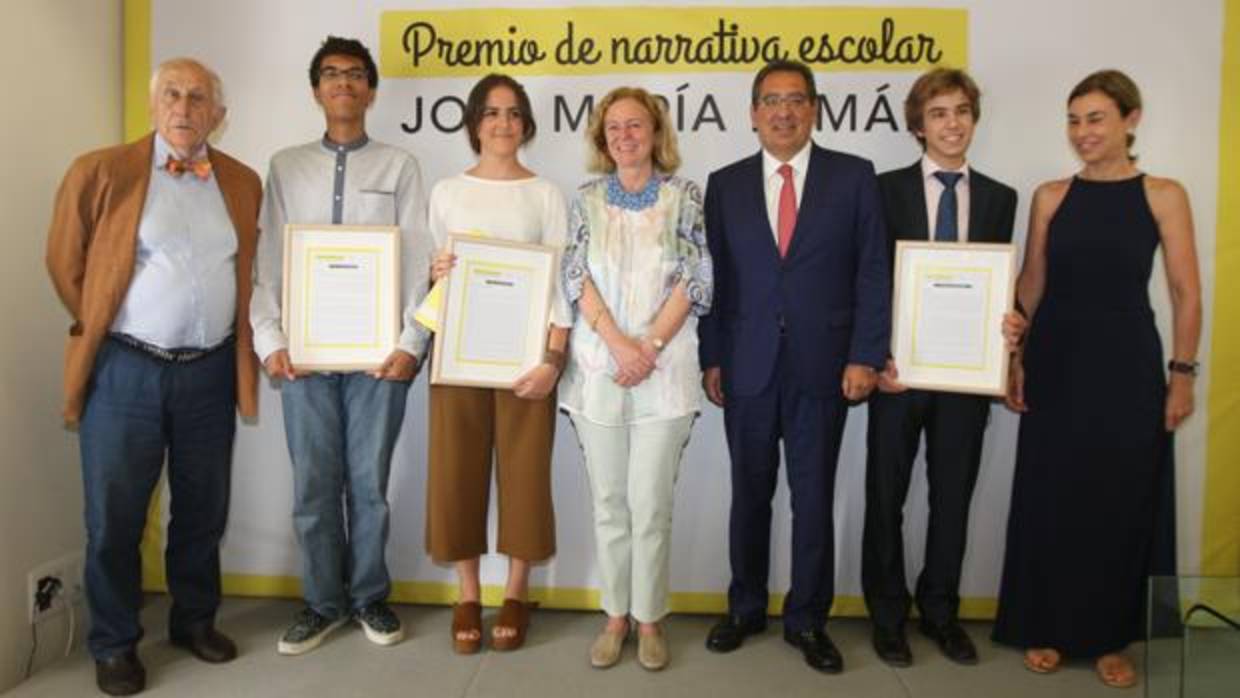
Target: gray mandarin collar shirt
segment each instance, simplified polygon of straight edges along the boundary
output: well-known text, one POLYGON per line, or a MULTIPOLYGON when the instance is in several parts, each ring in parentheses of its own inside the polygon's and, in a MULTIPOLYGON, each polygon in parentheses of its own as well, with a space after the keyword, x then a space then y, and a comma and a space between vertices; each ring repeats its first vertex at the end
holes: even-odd
POLYGON ((325 138, 277 152, 271 159, 259 222, 260 233, 255 268, 254 288, 250 311, 256 353, 263 361, 274 351, 289 346, 281 327, 281 310, 284 232, 285 224, 397 225, 401 231, 402 329, 396 347, 423 360, 430 334, 415 322, 414 313, 427 291, 433 244, 426 222, 426 200, 421 172, 417 161, 408 151, 363 137, 349 144, 337 144, 325 138))

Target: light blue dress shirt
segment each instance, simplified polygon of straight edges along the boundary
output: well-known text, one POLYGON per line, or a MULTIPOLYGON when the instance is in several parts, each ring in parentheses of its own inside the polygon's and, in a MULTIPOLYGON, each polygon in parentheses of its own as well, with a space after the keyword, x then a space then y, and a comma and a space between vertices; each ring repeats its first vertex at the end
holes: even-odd
MULTIPOLYGON (((205 181, 188 172, 176 178, 162 167, 172 150, 158 133, 155 138, 151 177, 138 228, 136 256, 132 280, 111 329, 165 349, 213 347, 233 334, 236 314, 236 270, 237 236, 213 172, 205 181)), ((206 158, 205 145, 193 158, 206 158)))

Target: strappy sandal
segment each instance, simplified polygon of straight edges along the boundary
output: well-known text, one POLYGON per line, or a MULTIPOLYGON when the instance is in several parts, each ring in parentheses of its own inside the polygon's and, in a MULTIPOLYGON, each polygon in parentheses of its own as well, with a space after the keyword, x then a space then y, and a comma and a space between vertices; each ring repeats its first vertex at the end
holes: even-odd
POLYGON ((1040 674, 1049 674, 1058 670, 1062 662, 1062 658, 1059 652, 1052 648, 1029 648, 1024 652, 1023 663, 1026 669, 1032 672, 1040 674))
POLYGON ((1104 685, 1114 688, 1129 688, 1135 686, 1137 679, 1135 669, 1130 661, 1122 655, 1117 653, 1112 653, 1099 658, 1095 664, 1095 670, 1099 679, 1104 685))
POLYGON ((520 648, 524 643, 529 624, 531 610, 537 607, 538 602, 525 602, 510 598, 504 600, 492 631, 492 648, 499 651, 511 651, 520 648), (510 636, 497 636, 494 631, 500 628, 511 628, 515 632, 510 636))
POLYGON ((480 603, 476 601, 458 602, 453 609, 453 618, 451 627, 453 648, 456 654, 475 654, 480 651, 482 643, 482 630, 481 607, 480 603), (460 635, 472 632, 473 636, 463 639, 460 635))

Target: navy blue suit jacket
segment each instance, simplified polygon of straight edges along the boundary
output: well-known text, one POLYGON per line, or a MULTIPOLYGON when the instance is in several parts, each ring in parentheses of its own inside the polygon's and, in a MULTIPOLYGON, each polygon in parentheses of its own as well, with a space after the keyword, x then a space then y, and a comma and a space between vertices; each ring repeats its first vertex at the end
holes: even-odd
POLYGON ((885 228, 874 167, 869 160, 813 145, 796 223, 787 258, 780 258, 766 209, 761 152, 718 170, 709 176, 705 198, 706 232, 714 267, 714 297, 711 313, 699 321, 701 366, 722 368, 725 395, 751 396, 759 393, 770 383, 779 354, 781 328, 787 339, 784 358, 798 384, 817 397, 839 394, 843 368, 848 362, 882 368, 888 355, 890 327, 890 277, 885 228))

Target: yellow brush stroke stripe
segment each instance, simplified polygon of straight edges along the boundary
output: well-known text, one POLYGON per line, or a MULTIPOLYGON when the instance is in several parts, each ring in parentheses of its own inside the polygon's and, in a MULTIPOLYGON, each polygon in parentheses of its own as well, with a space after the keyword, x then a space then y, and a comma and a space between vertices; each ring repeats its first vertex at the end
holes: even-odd
MULTIPOLYGON (((148 107, 148 84, 151 71, 151 0, 123 0, 123 55, 124 137, 126 141, 136 140, 150 131, 148 107)), ((163 561, 163 534, 161 518, 162 484, 156 488, 148 507, 147 521, 140 546, 142 565, 143 589, 161 591, 167 589, 163 561)))
MULTIPOLYGON (((226 574, 222 576, 224 594, 239 596, 301 598, 301 586, 299 577, 226 574)), ((530 587, 530 599, 540 602, 541 607, 549 609, 591 611, 600 610, 600 593, 594 588, 544 587, 530 587)), ((450 605, 457 600, 457 584, 445 582, 393 581, 389 600, 395 603, 450 605)), ((727 610, 727 596, 720 592, 672 592, 669 596, 670 611, 674 613, 699 614, 719 614, 727 610)), ((972 620, 993 620, 997 607, 997 599, 982 597, 961 598, 960 617, 972 620)), ((837 596, 830 615, 848 617, 863 617, 867 615, 863 597, 858 596, 837 596)), ((482 585, 482 604, 497 608, 504 600, 504 587, 500 585, 482 585)), ((784 594, 772 594, 767 612, 776 617, 782 612, 784 594)))
POLYGON ((124 129, 125 141, 135 140, 149 131, 150 127, 148 108, 148 85, 151 69, 151 0, 124 0, 123 12, 124 129))
POLYGON ((1240 0, 1225 0, 1222 42, 1223 57, 1220 89, 1218 209, 1215 239, 1215 263, 1210 371, 1211 381, 1208 387, 1207 467, 1203 507, 1203 534, 1200 572, 1209 575, 1240 575, 1240 428, 1240 326, 1236 319, 1240 314, 1240 211, 1240 166, 1236 156, 1240 151, 1240 0))
MULTIPOLYGON (((613 61, 613 40, 639 41, 643 37, 685 35, 695 44, 720 32, 720 19, 726 34, 734 24, 739 37, 779 38, 779 45, 791 58, 805 60, 816 71, 920 71, 935 64, 925 57, 927 46, 917 35, 930 37, 939 64, 966 67, 968 62, 968 11, 961 9, 923 8, 803 7, 690 7, 620 6, 602 7, 530 9, 495 8, 434 11, 385 11, 380 16, 380 71, 384 77, 455 77, 480 75, 497 70, 516 75, 579 75, 621 73, 751 72, 766 62, 766 57, 716 64, 659 61, 652 63, 613 61), (818 62, 801 54, 801 44, 808 36, 815 47, 826 34, 837 51, 843 51, 846 36, 882 43, 887 18, 892 21, 889 46, 907 36, 917 50, 906 55, 922 59, 905 62, 818 62), (423 29, 409 30, 420 22, 433 27, 435 38, 447 40, 456 47, 490 43, 493 61, 472 65, 455 64, 436 50, 414 62, 412 42, 417 37, 426 46, 431 33, 423 29), (556 54, 571 21, 575 47, 591 39, 600 54, 598 62, 566 64, 556 54), (521 48, 521 41, 535 42, 543 57, 534 61, 521 48)), ((728 38, 717 42, 726 49, 728 38)))

